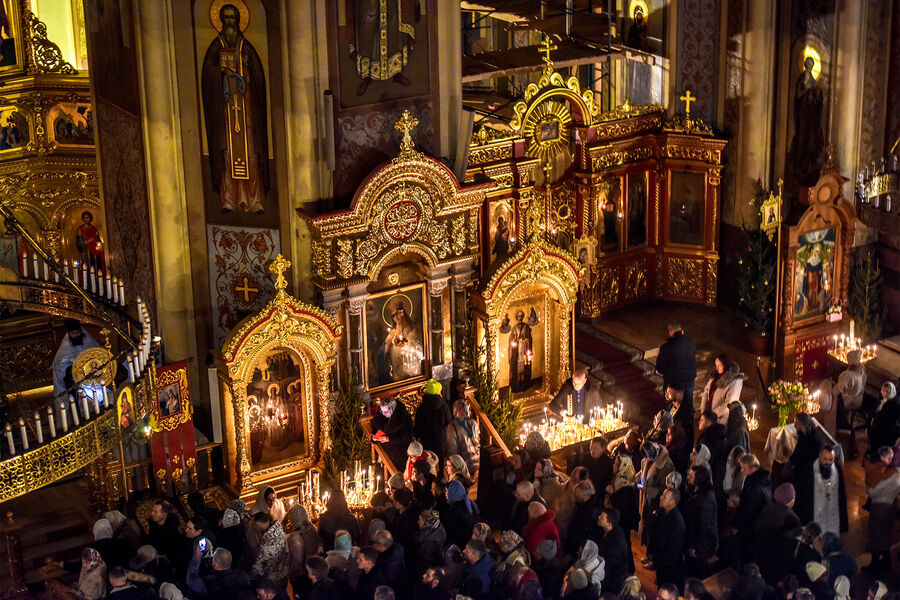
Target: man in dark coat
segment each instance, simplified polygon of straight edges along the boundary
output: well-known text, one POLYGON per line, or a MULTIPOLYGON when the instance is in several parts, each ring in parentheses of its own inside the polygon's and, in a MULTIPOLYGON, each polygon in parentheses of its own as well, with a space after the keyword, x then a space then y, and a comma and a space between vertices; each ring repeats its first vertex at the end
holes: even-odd
POLYGON ((687 404, 693 405, 693 392, 697 374, 696 359, 696 347, 694 341, 688 336, 684 334, 679 323, 673 322, 668 325, 668 339, 660 348, 656 363, 656 369, 663 377, 665 386, 682 391, 687 404))
POLYGON ((176 561, 180 556, 179 552, 183 538, 179 532, 179 520, 172 506, 168 501, 160 500, 154 504, 148 523, 148 531, 146 542, 154 547, 160 555, 164 555, 171 561, 176 561))
POLYGON ((574 508, 565 540, 565 552, 573 557, 578 554, 580 548, 587 539, 591 529, 597 521, 602 504, 598 499, 599 495, 595 493, 590 481, 583 481, 576 485, 573 493, 574 501, 574 508))
POLYGON ((769 472, 764 469, 760 468, 758 459, 753 454, 744 454, 740 459, 740 468, 744 478, 744 482, 741 492, 738 507, 733 520, 733 525, 737 531, 740 547, 741 561, 745 563, 753 561, 754 532, 759 516, 764 508, 770 501, 772 496, 769 472))
POLYGON ((359 569, 359 573, 354 596, 355 600, 371 600, 377 587, 385 583, 384 575, 377 567, 379 553, 377 549, 372 546, 367 546, 360 549, 359 553, 356 560, 359 569))
POLYGON ((836 462, 834 448, 830 445, 824 445, 817 460, 798 471, 796 475, 797 515, 804 525, 814 520, 821 526, 823 531, 839 534, 848 530, 848 521, 845 480, 841 466, 836 462))
POLYGON ((564 410, 569 415, 582 415, 584 423, 588 423, 590 419, 590 414, 593 409, 599 407, 601 403, 599 390, 594 389, 588 378, 588 370, 584 368, 577 368, 573 374, 562 386, 550 404, 550 409, 560 415, 564 410))
POLYGON ((517 485, 514 494, 514 503, 508 517, 505 529, 512 530, 521 533, 525 525, 528 521, 528 508, 531 502, 539 502, 546 505, 545 501, 530 481, 520 481, 517 485))
POLYGON ((394 464, 397 470, 401 471, 405 469, 407 457, 407 450, 413 435, 413 422, 404 404, 392 398, 385 398, 380 401, 379 409, 372 420, 373 442, 378 443, 394 464))
POLYGON ((451 416, 449 408, 441 395, 442 385, 432 378, 426 384, 422 401, 416 411, 413 432, 414 436, 422 445, 424 449, 434 452, 439 458, 438 468, 442 470, 446 454, 446 429, 451 421, 451 416))
POLYGON ((607 448, 608 444, 605 438, 599 436, 593 438, 589 447, 589 453, 582 458, 581 465, 587 470, 589 478, 599 499, 598 501, 602 506, 605 496, 606 486, 612 482, 614 474, 614 461, 610 456, 607 448))
POLYGON ((463 581, 460 587, 460 593, 475 600, 481 600, 490 597, 491 585, 495 561, 488 551, 483 541, 473 538, 465 547, 464 554, 467 564, 463 581))
POLYGON ((704 444, 710 452, 710 465, 713 477, 713 481, 716 491, 721 490, 727 461, 728 450, 727 445, 727 430, 725 425, 718 422, 718 417, 714 411, 708 410, 702 413, 699 420, 699 433, 697 445, 704 444))
POLYGON ((633 559, 630 546, 622 529, 619 525, 620 514, 618 510, 608 507, 601 512, 597 522, 598 531, 594 537, 598 548, 598 555, 604 558, 606 562, 605 567, 604 589, 613 590, 620 590, 625 579, 634 572, 633 559))
POLYGON ((667 386, 665 395, 666 400, 670 403, 668 409, 672 416, 673 423, 681 427, 684 433, 685 447, 689 449, 694 448, 694 414, 693 401, 685 396, 683 391, 670 386, 667 386))
POLYGON ((787 573, 788 556, 794 545, 794 538, 801 525, 800 520, 792 509, 795 502, 795 489, 791 483, 782 483, 773 492, 773 500, 765 506, 758 519, 755 529, 757 563, 761 570, 762 574, 769 584, 774 585, 781 581, 787 573))
POLYGON ((685 551, 685 559, 687 575, 704 579, 709 573, 709 561, 716 553, 718 549, 717 505, 708 470, 702 466, 695 466, 688 470, 687 483, 691 492, 684 504, 684 518, 686 530, 685 551))
POLYGON ((408 596, 408 585, 409 581, 406 568, 404 548, 394 541, 392 534, 387 529, 376 532, 373 538, 373 547, 380 552, 376 568, 379 570, 384 580, 384 584, 389 586, 394 590, 398 600, 405 600, 408 596))
POLYGON ((659 509, 657 513, 657 522, 652 531, 648 550, 653 558, 653 566, 657 576, 657 584, 672 583, 680 584, 683 577, 682 570, 682 554, 684 549, 685 535, 685 522, 677 506, 680 500, 680 493, 673 489, 667 489, 661 494, 659 509))

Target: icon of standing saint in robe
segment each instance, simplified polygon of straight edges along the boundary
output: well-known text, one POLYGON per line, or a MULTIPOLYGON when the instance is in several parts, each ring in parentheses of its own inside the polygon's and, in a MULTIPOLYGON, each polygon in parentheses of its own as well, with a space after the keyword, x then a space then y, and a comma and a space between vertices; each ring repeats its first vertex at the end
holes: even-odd
POLYGON ((534 350, 531 326, 525 319, 525 314, 523 310, 518 310, 515 315, 516 322, 510 329, 508 345, 509 378, 510 390, 514 393, 526 391, 530 386, 532 375, 532 363, 534 350))
POLYGON ((384 342, 384 359, 382 366, 386 369, 385 378, 389 381, 395 382, 422 375, 422 366, 423 350, 420 332, 416 324, 411 318, 407 306, 411 302, 403 296, 399 296, 395 301, 388 302, 387 307, 390 312, 391 325, 384 342))
POLYGON ((357 95, 362 96, 372 81, 393 81, 405 86, 411 85, 412 81, 403 74, 415 45, 415 25, 422 16, 419 0, 347 0, 346 9, 348 32, 352 37, 349 42, 350 57, 355 63, 356 71, 362 81, 357 89, 357 95))
POLYGON ((202 68, 202 94, 211 173, 213 187, 219 194, 223 211, 263 212, 265 194, 269 187, 266 97, 265 76, 261 60, 253 44, 242 34, 241 23, 246 27, 249 15, 243 15, 234 4, 225 4, 211 17, 220 34, 211 42, 204 58, 202 68))

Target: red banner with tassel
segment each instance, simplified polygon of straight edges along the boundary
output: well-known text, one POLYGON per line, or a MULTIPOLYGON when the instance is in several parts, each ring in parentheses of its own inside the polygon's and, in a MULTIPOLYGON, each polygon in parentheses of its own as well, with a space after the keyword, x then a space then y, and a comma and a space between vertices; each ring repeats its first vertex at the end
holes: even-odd
POLYGON ((196 454, 192 417, 193 413, 188 377, 188 359, 167 365, 156 370, 156 397, 150 408, 158 427, 151 437, 151 450, 155 474, 161 485, 169 476, 177 487, 181 487, 183 476, 195 468, 196 454))

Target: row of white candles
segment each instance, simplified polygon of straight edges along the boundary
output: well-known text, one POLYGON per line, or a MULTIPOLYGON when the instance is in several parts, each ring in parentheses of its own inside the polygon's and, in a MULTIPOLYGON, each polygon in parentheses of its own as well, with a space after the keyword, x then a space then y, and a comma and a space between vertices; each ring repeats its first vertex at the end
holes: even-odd
POLYGON ((129 353, 126 360, 129 382, 133 384, 137 380, 150 359, 151 347, 151 335, 149 311, 140 298, 137 298, 137 304, 138 318, 142 327, 140 342, 138 348, 129 353))
MULTIPOLYGON (((101 413, 101 403, 104 408, 109 406, 109 397, 107 388, 102 385, 102 401, 99 393, 95 393, 90 401, 85 393, 79 390, 78 401, 70 397, 68 403, 60 402, 56 415, 53 407, 47 407, 46 411, 48 428, 51 439, 56 438, 58 433, 57 426, 57 417, 60 425, 59 433, 64 434, 69 432, 69 414, 71 414, 72 427, 78 427, 82 420, 87 421, 91 418, 91 411, 95 416, 101 413)), ((29 450, 29 438, 24 418, 19 418, 19 425, 20 440, 23 452, 29 450)), ((37 443, 39 445, 44 443, 44 439, 41 416, 39 411, 34 411, 34 421, 37 443)), ((10 455, 15 455, 17 451, 13 436, 13 424, 7 423, 5 430, 5 435, 10 455)))
MULTIPOLYGON (((62 262, 62 269, 65 275, 74 281, 86 291, 100 296, 120 306, 125 306, 125 289, 124 282, 116 277, 111 277, 108 271, 104 274, 101 270, 93 267, 88 268, 86 264, 75 261, 70 265, 67 259, 62 262)), ((26 250, 20 259, 21 277, 43 280, 49 282, 60 283, 60 274, 54 270, 52 274, 49 263, 39 259, 38 253, 32 253, 29 261, 29 255, 26 250)))

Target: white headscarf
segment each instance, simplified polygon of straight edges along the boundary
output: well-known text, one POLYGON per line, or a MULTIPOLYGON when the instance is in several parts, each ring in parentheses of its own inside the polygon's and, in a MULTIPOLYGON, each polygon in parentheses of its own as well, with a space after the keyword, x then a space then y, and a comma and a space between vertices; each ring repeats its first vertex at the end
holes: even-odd
POLYGON ((845 576, 842 575, 837 577, 834 583, 835 600, 850 600, 850 580, 845 576))
POLYGON ((109 539, 113 537, 113 528, 109 520, 105 518, 101 518, 94 523, 93 530, 94 539, 96 540, 109 539))

